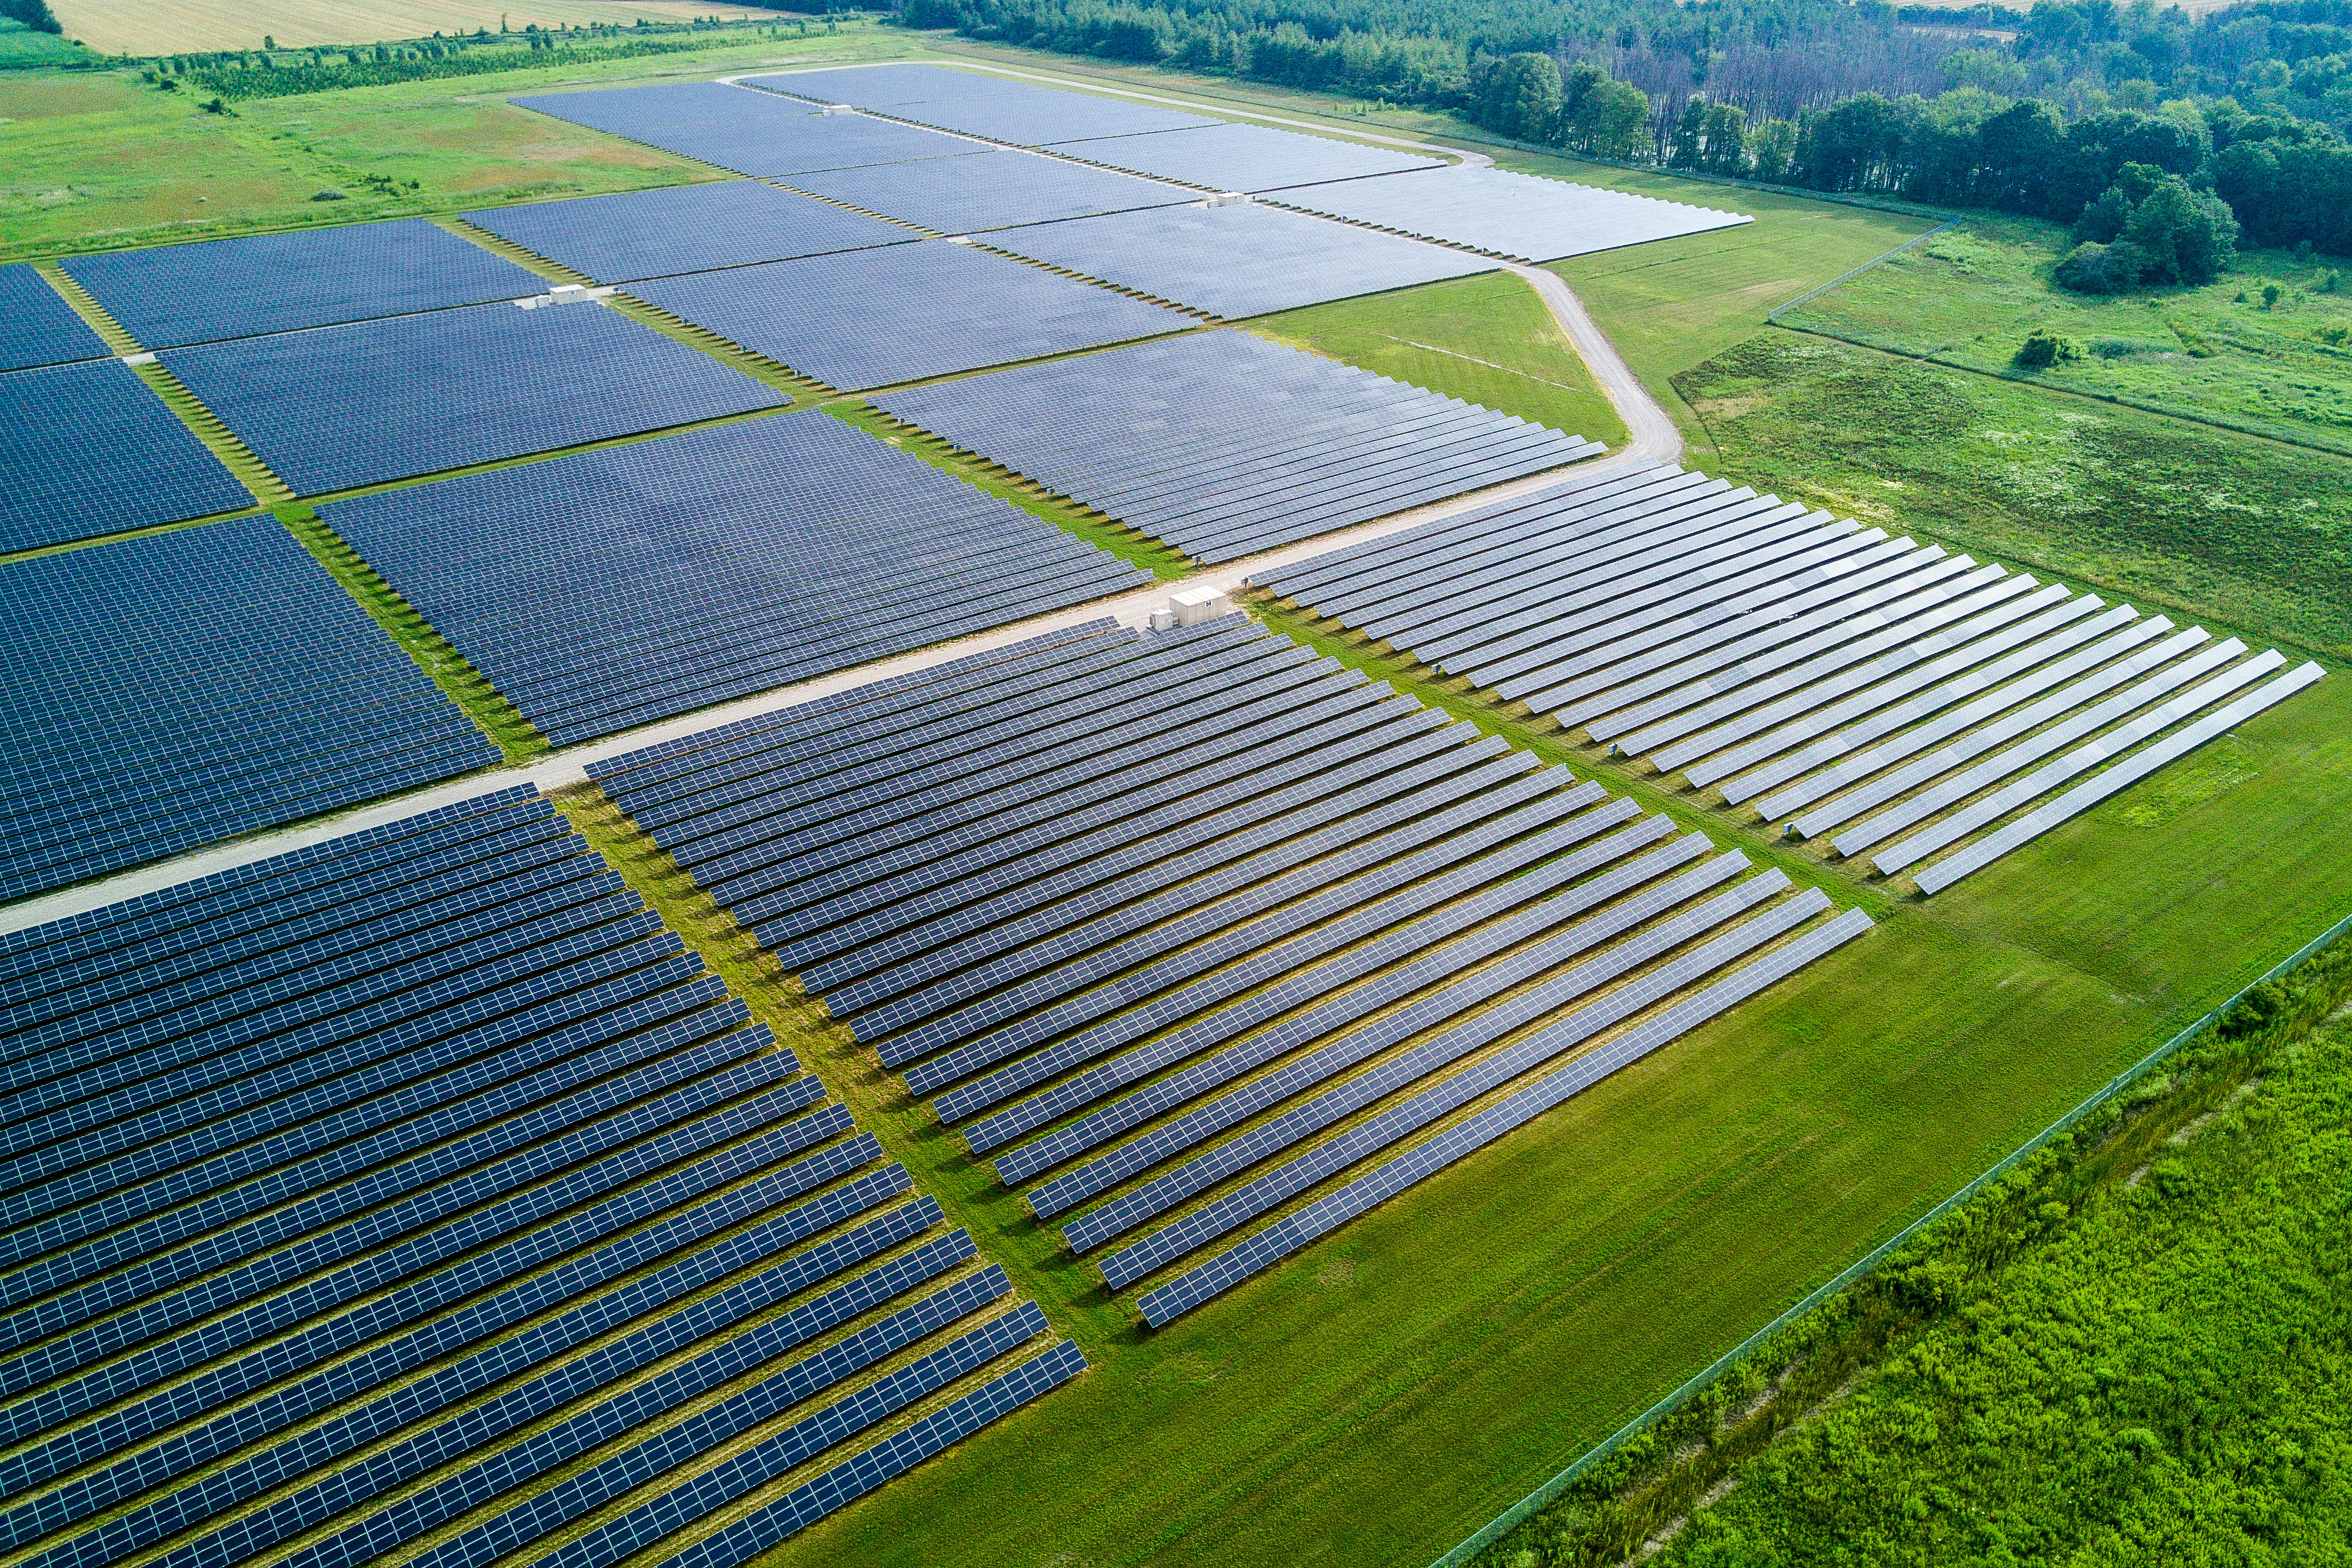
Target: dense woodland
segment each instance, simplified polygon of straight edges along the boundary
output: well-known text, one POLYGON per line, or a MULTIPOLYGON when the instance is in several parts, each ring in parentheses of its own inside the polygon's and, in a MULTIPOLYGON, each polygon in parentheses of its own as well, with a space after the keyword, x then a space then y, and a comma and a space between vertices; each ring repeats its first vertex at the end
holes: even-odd
POLYGON ((1447 110, 1512 140, 1768 183, 2032 214, 2072 225, 2136 163, 2225 203, 2246 244, 2352 252, 2352 0, 2256 0, 2196 18, 2145 1, 2042 0, 2026 13, 1990 5, 1959 13, 1828 0, 1198 0, 1174 6, 1084 0, 903 0, 907 23, 1061 52, 1146 62, 1447 110))

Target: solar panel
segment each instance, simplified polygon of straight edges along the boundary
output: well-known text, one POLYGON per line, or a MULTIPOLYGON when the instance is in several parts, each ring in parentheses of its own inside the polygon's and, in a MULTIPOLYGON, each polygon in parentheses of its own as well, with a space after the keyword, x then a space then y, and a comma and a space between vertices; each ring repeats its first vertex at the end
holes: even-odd
POLYGON ((1021 91, 963 95, 891 106, 884 113, 950 131, 1020 146, 1034 146, 1218 124, 1214 119, 1173 110, 1090 94, 1032 86, 1021 91))
POLYGON ((1542 262, 1751 223, 1749 216, 1486 167, 1459 166, 1282 192, 1274 200, 1326 214, 1527 261, 1542 262))
POLYGON ((661 280, 632 288, 634 296, 833 387, 860 390, 1185 329, 1194 323, 1175 312, 969 246, 934 242, 661 280))
POLYGON ((1025 152, 996 151, 967 160, 908 162, 795 176, 790 182, 799 191, 949 235, 1188 202, 1194 194, 1179 187, 1025 152))
POLYGON ((105 342, 30 265, 0 266, 0 371, 100 357, 110 352, 105 342))
POLYGON ((1235 331, 1217 331, 888 394, 877 406, 1205 560, 1228 559, 1574 461, 1601 449, 1596 444, 1235 331))
POLYGON ((895 62, 853 68, 810 69, 741 78, 746 84, 821 104, 850 104, 864 108, 887 109, 896 105, 980 97, 1022 98, 1036 90, 1033 83, 939 65, 895 62))
POLYGON ((112 359, 0 374, 0 423, 10 434, 0 454, 0 550, 25 549, 251 507, 255 499, 133 370, 112 359))
POLYGON ((608 284, 907 242, 919 237, 909 230, 753 181, 730 181, 489 209, 465 214, 467 222, 593 279, 608 284))
POLYGON ((757 420, 336 503, 322 513, 341 536, 550 738, 564 744, 1145 584, 1147 576, 1068 534, 830 417, 757 420))
POLYGON ((706 354, 592 303, 529 310, 503 303, 173 351, 164 361, 177 377, 299 494, 317 494, 776 406, 788 399, 706 354))
POLYGON ((15 721, 0 754, 0 788, 13 802, 0 833, 0 896, 19 896, 194 847, 229 834, 299 819, 497 761, 498 751, 274 518, 257 517, 0 566, 0 604, 19 630, 0 666, 0 689, 15 721))
POLYGON ((544 287, 536 275, 421 218, 110 252, 66 261, 63 267, 146 348, 155 349, 272 333, 533 295, 544 287))
POLYGON ((981 142, 861 115, 828 115, 775 94, 715 81, 516 97, 511 103, 754 177, 764 178, 866 164, 969 154, 988 151, 981 142))
POLYGON ((1257 125, 1229 123, 1053 147, 1067 155, 1217 192, 1255 192, 1443 166, 1442 161, 1400 151, 1257 125))
POLYGON ((1474 256, 1254 203, 1235 205, 1160 208, 1003 231, 991 242, 1023 256, 1220 317, 1238 319, 1493 270, 1497 263, 1474 256))

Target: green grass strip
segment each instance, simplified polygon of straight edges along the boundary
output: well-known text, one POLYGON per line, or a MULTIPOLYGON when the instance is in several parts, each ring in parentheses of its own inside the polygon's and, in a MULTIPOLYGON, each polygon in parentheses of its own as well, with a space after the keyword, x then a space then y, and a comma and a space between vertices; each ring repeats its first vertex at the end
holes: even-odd
POLYGON ((142 344, 54 260, 34 263, 36 272, 92 328, 115 355, 130 355, 144 351, 142 344))
POLYGON ((457 217, 440 217, 428 220, 446 231, 553 282, 592 287, 596 280, 515 243, 457 217))
POLYGON ((791 398, 793 410, 808 407, 838 393, 825 384, 798 373, 767 357, 625 293, 614 292, 602 302, 622 314, 734 368, 791 398))
POLYGON ((276 507, 275 515, 476 725, 498 745, 509 761, 519 761, 551 750, 551 744, 489 682, 308 506, 290 504, 276 507))

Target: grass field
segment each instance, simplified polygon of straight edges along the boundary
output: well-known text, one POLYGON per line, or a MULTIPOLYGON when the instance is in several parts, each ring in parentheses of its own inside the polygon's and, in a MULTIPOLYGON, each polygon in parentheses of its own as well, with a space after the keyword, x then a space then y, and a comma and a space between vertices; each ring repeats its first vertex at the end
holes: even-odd
POLYGON ((680 22, 714 16, 726 19, 772 16, 773 13, 700 0, 519 0, 503 5, 496 0, 53 0, 52 8, 68 36, 106 55, 129 52, 134 56, 260 48, 266 37, 287 48, 325 44, 377 42, 506 27, 581 26, 594 23, 626 26, 634 20, 680 22))
POLYGON ((1625 428, 1532 287, 1507 272, 1432 284, 1393 293, 1318 306, 1252 320, 1248 329, 1376 372, 1616 446, 1625 439, 1625 428))
POLYGON ((36 31, 13 19, 0 17, 0 71, 89 62, 90 54, 71 37, 36 31))
POLYGON ((2010 363, 2018 347, 2034 329, 2053 329, 2077 344, 2082 358, 2031 375, 2040 384, 2224 423, 2236 427, 2352 452, 2352 270, 2276 252, 2242 252, 2231 270, 2211 285, 2116 297, 2078 296, 2053 287, 2049 277, 2067 242, 2062 227, 2031 220, 1982 216, 1824 294, 1781 318, 1786 323, 1995 374, 2027 375, 2010 363), (2273 304, 2263 304, 2265 284, 2279 290, 2273 304))

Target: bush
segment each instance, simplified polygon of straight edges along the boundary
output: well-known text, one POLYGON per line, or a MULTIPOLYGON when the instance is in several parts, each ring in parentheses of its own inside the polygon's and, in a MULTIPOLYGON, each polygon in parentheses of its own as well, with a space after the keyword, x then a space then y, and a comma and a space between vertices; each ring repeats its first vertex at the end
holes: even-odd
POLYGON ((2131 163, 2102 194, 2086 206, 2072 230, 2078 244, 2059 265, 2055 279, 2061 287, 2086 293, 2115 293, 2147 283, 2208 284, 2225 268, 2239 239, 2239 225, 2227 204, 2148 165, 2131 163))
POLYGON ((2151 264, 2146 252, 2130 241, 2119 240, 2110 245, 2088 241, 2075 246, 2058 265, 2053 280, 2061 287, 2075 292, 2093 294, 2114 294, 2137 287, 2146 276, 2151 264))
POLYGON ((2223 1040, 2238 1040, 2257 1033, 2273 1024, 2286 1011, 2289 999, 2286 990, 2278 981, 2268 981, 2252 988, 2218 1023, 2216 1031, 2223 1040))
POLYGON ((2080 358, 2079 350, 2072 341, 2048 329, 2038 329, 2028 337, 2013 357, 2013 363, 2023 370, 2041 370, 2080 358))

